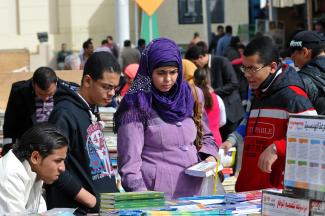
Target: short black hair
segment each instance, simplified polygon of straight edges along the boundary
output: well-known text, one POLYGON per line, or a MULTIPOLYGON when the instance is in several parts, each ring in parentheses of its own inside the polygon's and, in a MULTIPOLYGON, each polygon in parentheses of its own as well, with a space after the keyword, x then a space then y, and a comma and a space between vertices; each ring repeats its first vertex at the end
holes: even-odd
POLYGON ((145 39, 140 38, 139 40, 138 38, 138 43, 137 41, 138 47, 140 47, 146 44, 146 43, 145 39))
POLYGON ((124 47, 130 47, 131 45, 131 41, 129 40, 125 40, 124 43, 124 47))
POLYGON ((240 42, 240 38, 237 36, 232 36, 230 41, 230 45, 228 46, 232 47, 237 48, 240 42))
POLYGON ((84 68, 83 72, 83 76, 88 75, 94 80, 102 79, 103 77, 103 73, 106 72, 116 73, 121 74, 121 70, 120 66, 115 57, 111 54, 107 52, 102 51, 100 52, 96 52, 91 55, 86 62, 84 68))
POLYGON ((83 49, 87 49, 92 43, 92 39, 90 38, 84 42, 83 45, 83 49))
POLYGON ((199 33, 198 32, 194 32, 194 37, 199 37, 199 33))
POLYGON ((103 39, 105 40, 102 40, 101 45, 107 44, 108 43, 107 39, 103 39))
POLYGON ((58 80, 58 78, 54 70, 48 67, 39 67, 34 73, 32 78, 33 84, 36 84, 39 88, 43 90, 47 90, 52 83, 56 83, 58 80))
POLYGON ((247 57, 252 56, 256 54, 260 57, 259 58, 260 63, 265 65, 270 64, 273 62, 280 63, 279 54, 279 53, 275 45, 270 37, 265 36, 261 36, 254 39, 247 45, 244 51, 243 55, 247 57))
POLYGON ((67 137, 54 125, 49 123, 41 123, 35 125, 24 133, 18 143, 15 143, 12 150, 16 157, 22 162, 26 159, 30 158, 33 151, 38 151, 43 158, 45 158, 51 154, 52 154, 54 150, 67 146, 69 142, 67 137))
POLYGON ((107 39, 112 40, 113 40, 113 38, 110 34, 109 36, 108 34, 107 39))
POLYGON ((204 56, 205 55, 208 53, 206 49, 202 46, 195 45, 191 47, 186 51, 185 56, 185 58, 189 60, 194 60, 199 59, 200 55, 204 56))
POLYGON ((222 25, 218 25, 217 28, 217 30, 224 30, 224 27, 222 25))
POLYGON ((232 26, 228 25, 225 27, 225 32, 229 34, 232 34, 232 26))
POLYGON ((208 54, 208 47, 207 43, 203 41, 200 41, 196 43, 196 47, 197 46, 204 48, 204 49, 208 54))

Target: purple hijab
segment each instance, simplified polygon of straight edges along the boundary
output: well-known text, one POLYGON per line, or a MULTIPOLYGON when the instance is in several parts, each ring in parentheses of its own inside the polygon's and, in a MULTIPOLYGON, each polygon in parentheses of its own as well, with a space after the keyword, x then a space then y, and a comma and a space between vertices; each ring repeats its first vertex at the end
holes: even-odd
POLYGON ((150 42, 142 54, 138 71, 132 85, 122 100, 118 109, 114 116, 115 132, 117 132, 119 126, 133 122, 141 122, 146 126, 147 122, 150 117, 151 109, 154 109, 158 114, 160 118, 169 123, 181 121, 188 117, 192 117, 194 101, 190 88, 186 81, 183 78, 181 54, 175 42, 166 38, 159 38, 150 42), (176 82, 168 93, 162 93, 152 86, 152 74, 155 66, 165 62, 178 62, 178 77, 176 82))

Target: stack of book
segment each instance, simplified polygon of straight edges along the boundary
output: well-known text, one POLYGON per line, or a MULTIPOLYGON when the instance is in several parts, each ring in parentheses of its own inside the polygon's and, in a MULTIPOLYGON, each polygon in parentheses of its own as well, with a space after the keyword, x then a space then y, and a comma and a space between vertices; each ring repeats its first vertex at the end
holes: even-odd
POLYGON ((247 201, 254 200, 261 200, 262 196, 262 191, 258 190, 259 191, 251 191, 238 193, 228 194, 225 195, 225 199, 226 203, 235 203, 247 201))
POLYGON ((223 182, 222 183, 223 186, 225 191, 227 194, 230 193, 235 193, 235 186, 237 178, 237 177, 234 176, 228 177, 225 176, 225 178, 223 182))
POLYGON ((114 108, 109 107, 109 108, 104 107, 100 107, 99 110, 100 117, 101 119, 105 124, 104 132, 113 132, 113 116, 116 111, 116 109, 114 108))
POLYGON ((112 108, 100 107, 99 110, 101 121, 105 122, 105 126, 103 130, 104 138, 105 136, 106 145, 108 149, 113 168, 116 169, 117 169, 117 138, 116 134, 113 133, 113 116, 116 110, 117 109, 112 108))
POLYGON ((163 192, 149 191, 146 191, 142 192, 135 192, 113 193, 101 193, 100 211, 104 213, 115 209, 134 209, 145 208, 160 207, 164 207, 165 205, 165 201, 164 194, 163 192))

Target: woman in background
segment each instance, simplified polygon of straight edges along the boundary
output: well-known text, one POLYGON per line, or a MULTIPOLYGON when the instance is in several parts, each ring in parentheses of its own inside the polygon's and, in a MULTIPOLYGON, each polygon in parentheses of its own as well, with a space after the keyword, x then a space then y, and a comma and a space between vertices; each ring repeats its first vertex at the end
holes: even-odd
POLYGON ((209 84, 207 77, 207 71, 204 69, 197 69, 194 73, 194 81, 195 85, 199 87, 203 92, 204 96, 204 102, 205 100, 204 107, 205 109, 208 117, 209 127, 215 139, 218 146, 219 148, 222 143, 222 139, 220 133, 219 128, 226 124, 226 116, 225 107, 222 99, 214 92, 212 88, 209 84))

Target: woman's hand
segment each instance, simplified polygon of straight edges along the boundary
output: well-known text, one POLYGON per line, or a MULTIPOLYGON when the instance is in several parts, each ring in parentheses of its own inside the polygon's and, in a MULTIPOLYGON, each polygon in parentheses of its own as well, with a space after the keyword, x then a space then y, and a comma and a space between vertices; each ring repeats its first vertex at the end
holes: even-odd
POLYGON ((216 158, 212 156, 210 156, 206 158, 205 161, 208 162, 216 162, 216 158))

